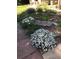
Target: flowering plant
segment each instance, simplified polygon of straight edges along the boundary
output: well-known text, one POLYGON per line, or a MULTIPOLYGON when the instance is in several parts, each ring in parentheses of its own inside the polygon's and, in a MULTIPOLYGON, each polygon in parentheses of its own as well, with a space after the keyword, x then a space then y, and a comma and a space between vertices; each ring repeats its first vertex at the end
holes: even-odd
POLYGON ((32 17, 28 17, 22 20, 23 25, 25 23, 30 24, 34 22, 32 21, 36 20, 32 17))
POLYGON ((53 48, 56 42, 54 38, 55 34, 53 32, 49 32, 48 30, 43 29, 40 29, 36 30, 32 35, 31 33, 31 38, 32 46, 38 48, 39 50, 40 48, 43 53, 48 51, 48 50, 53 48))

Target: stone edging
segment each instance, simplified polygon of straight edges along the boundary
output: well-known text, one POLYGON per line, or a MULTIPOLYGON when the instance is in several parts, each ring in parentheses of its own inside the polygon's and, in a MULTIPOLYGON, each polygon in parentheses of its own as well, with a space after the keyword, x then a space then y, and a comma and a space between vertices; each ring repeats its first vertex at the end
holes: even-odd
POLYGON ((35 24, 43 26, 48 26, 55 25, 56 26, 58 24, 52 21, 45 21, 35 20, 35 24))

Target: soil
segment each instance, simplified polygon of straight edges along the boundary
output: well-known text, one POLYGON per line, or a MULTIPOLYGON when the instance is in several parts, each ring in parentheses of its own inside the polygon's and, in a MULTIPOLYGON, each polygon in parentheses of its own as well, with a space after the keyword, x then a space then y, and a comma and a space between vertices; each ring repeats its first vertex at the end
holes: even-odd
POLYGON ((37 49, 32 47, 31 44, 30 39, 26 36, 24 30, 19 26, 21 25, 17 24, 17 59, 43 59, 43 57, 37 49))

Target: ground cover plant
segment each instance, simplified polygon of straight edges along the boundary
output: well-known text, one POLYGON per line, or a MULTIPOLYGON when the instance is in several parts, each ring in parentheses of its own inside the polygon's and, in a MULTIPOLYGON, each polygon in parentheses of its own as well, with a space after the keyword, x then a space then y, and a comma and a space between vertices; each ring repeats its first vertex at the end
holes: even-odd
POLYGON ((21 25, 23 29, 26 29, 24 30, 28 29, 28 34, 30 34, 34 32, 35 30, 40 28, 41 27, 35 24, 34 23, 35 19, 34 18, 30 16, 31 17, 27 17, 25 18, 21 21, 20 22, 21 25))
POLYGON ((40 49, 41 53, 49 52, 48 51, 49 49, 53 49, 55 46, 56 42, 54 38, 55 37, 55 33, 54 32, 50 32, 47 30, 43 29, 40 29, 36 30, 32 35, 31 33, 31 38, 32 46, 36 48, 40 49))

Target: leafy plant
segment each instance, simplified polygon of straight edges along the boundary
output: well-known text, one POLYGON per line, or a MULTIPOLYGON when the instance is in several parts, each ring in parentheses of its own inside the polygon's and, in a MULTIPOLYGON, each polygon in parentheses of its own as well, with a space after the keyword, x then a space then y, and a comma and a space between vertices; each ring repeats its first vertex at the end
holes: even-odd
POLYGON ((42 20, 47 21, 49 20, 49 17, 47 16, 43 16, 45 15, 41 16, 42 20))
POLYGON ((20 22, 22 26, 23 29, 28 29, 28 34, 30 34, 34 32, 35 30, 40 28, 40 26, 39 26, 35 24, 34 25, 34 20, 36 20, 32 17, 27 17, 20 22))
POLYGON ((32 17, 27 17, 21 21, 21 23, 23 28, 28 28, 26 27, 33 23, 35 19, 32 17))
POLYGON ((37 12, 43 12, 43 9, 41 8, 37 8, 37 12))
POLYGON ((29 8, 27 11, 28 14, 31 14, 36 12, 37 11, 33 8, 29 8))
POLYGON ((55 36, 54 32, 50 32, 47 30, 43 29, 40 29, 36 30, 32 35, 31 33, 31 38, 32 46, 37 48, 40 49, 41 52, 44 53, 48 51, 48 50, 53 48, 55 46, 55 42, 56 43, 54 38, 55 36))
POLYGON ((17 16, 17 21, 19 22, 26 18, 27 16, 27 12, 26 11, 18 15, 17 16))

